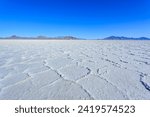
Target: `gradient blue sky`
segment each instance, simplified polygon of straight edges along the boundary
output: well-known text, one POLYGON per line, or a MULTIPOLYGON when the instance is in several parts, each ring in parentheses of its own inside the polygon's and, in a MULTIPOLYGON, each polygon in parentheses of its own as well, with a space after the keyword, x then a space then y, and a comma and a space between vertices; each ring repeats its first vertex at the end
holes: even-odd
POLYGON ((0 36, 9 36, 11 35, 30 36, 44 35, 49 36, 61 36, 70 35, 78 37, 87 38, 101 38, 113 35, 119 36, 138 37, 145 36, 150 38, 150 0, 0 0, 0 36))

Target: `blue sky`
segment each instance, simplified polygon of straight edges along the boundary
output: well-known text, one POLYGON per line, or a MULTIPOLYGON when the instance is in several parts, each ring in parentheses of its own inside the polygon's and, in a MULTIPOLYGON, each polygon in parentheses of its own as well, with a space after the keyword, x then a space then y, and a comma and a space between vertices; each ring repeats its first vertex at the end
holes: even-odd
POLYGON ((101 38, 113 35, 119 36, 138 37, 145 36, 150 38, 150 0, 0 0, 0 36, 8 36, 12 35, 29 36, 45 35, 48 36, 61 36, 70 35, 78 37, 87 38, 91 39, 94 38, 101 38))

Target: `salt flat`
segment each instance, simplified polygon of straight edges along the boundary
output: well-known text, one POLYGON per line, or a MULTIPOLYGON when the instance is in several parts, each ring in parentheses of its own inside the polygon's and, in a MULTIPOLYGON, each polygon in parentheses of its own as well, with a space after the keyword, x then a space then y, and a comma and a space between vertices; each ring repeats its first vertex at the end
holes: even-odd
POLYGON ((108 40, 96 40, 94 41, 80 40, 17 40, 1 40, 0 43, 0 99, 57 99, 93 99, 97 100, 106 99, 106 100, 113 99, 150 99, 150 41, 134 41, 128 40, 124 41, 108 40))

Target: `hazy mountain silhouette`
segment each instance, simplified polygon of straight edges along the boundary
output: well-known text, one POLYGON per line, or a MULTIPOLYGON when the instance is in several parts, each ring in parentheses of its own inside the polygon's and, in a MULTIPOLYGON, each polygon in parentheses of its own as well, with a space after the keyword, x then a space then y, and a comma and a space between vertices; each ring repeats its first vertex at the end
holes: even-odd
POLYGON ((9 37, 0 37, 0 39, 42 39, 40 40, 44 39, 42 40, 47 39, 48 40, 53 39, 55 39, 58 40, 56 39, 61 40, 75 40, 79 39, 79 38, 71 36, 65 36, 51 37, 44 36, 30 37, 25 37, 14 35, 13 35, 9 37))
MULTIPOLYGON (((60 40, 86 40, 88 39, 79 38, 71 36, 64 36, 52 37, 42 36, 42 35, 35 37, 25 37, 14 35, 13 35, 9 37, 0 37, 0 39, 22 39, 33 40, 31 39, 40 40, 53 40, 51 39, 60 40)), ((103 39, 95 39, 98 40, 150 40, 150 38, 145 37, 141 37, 137 38, 131 37, 117 36, 109 36, 111 37, 107 37, 103 39)))
POLYGON ((135 38, 131 37, 127 37, 121 36, 122 37, 116 36, 111 36, 103 39, 106 40, 150 40, 150 38, 144 37, 135 38))

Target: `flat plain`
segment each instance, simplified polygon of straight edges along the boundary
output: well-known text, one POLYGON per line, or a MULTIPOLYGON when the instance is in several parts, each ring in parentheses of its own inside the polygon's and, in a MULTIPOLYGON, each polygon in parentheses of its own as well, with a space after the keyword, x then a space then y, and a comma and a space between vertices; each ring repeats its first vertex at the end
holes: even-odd
POLYGON ((120 100, 118 99, 129 100, 135 99, 150 100, 150 41, 121 40, 0 40, 0 99, 4 100, 5 99, 27 100, 31 99, 38 100, 53 100, 57 99, 68 100, 66 99, 73 100, 120 100))

